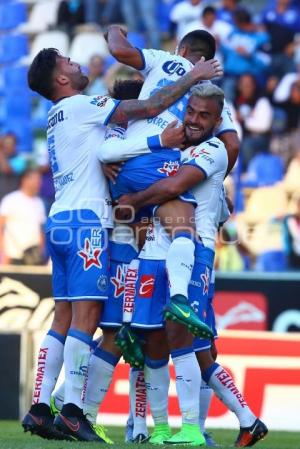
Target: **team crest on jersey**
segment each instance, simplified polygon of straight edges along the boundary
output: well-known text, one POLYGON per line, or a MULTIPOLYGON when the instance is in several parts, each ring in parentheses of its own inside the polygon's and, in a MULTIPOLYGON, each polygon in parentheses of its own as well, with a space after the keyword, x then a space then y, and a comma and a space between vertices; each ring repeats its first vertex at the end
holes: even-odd
POLYGON ((127 269, 127 265, 125 264, 119 264, 116 271, 116 275, 110 279, 110 280, 114 287, 114 297, 117 298, 121 296, 124 292, 125 284, 125 277, 127 269))
POLYGON ((85 238, 84 242, 84 246, 81 250, 76 253, 83 259, 84 263, 83 267, 85 271, 89 270, 93 266, 100 268, 103 267, 101 263, 100 258, 102 252, 101 243, 101 229, 95 228, 91 230, 91 239, 85 238))
POLYGON ((209 294, 208 293, 210 282, 210 271, 208 267, 206 267, 205 272, 206 273, 202 273, 201 276, 200 276, 203 283, 203 295, 209 294))
POLYGON ((170 161, 168 162, 164 162, 164 164, 162 168, 157 169, 157 171, 166 175, 167 176, 172 176, 176 174, 178 170, 180 165, 178 161, 170 161))
POLYGON ((93 100, 89 103, 91 104, 100 107, 104 107, 108 100, 108 97, 106 96, 97 96, 93 98, 93 100))

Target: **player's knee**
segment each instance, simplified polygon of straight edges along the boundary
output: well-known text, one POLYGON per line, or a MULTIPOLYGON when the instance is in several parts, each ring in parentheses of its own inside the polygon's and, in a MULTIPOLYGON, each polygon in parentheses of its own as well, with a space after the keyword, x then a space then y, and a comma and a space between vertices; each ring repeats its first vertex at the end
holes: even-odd
POLYGON ((196 352, 196 356, 200 367, 201 371, 205 371, 207 369, 214 363, 214 359, 212 357, 210 349, 205 351, 200 351, 196 352))
POLYGON ((117 331, 117 329, 103 329, 103 337, 100 343, 100 348, 104 350, 113 354, 114 356, 119 357, 121 356, 121 352, 115 343, 115 338, 117 331))
POLYGON ((97 327, 99 321, 102 304, 98 302, 87 301, 87 302, 81 301, 73 304, 73 314, 71 326, 82 331, 87 333, 93 335, 97 327))
POLYGON ((167 359, 169 356, 169 346, 167 341, 166 334, 164 330, 159 330, 161 331, 148 332, 148 335, 146 337, 145 352, 148 357, 152 359, 157 360, 167 359))
POLYGON ((53 322, 52 321, 51 329, 58 333, 62 335, 66 335, 70 327, 72 316, 72 311, 71 304, 67 302, 63 302, 61 303, 57 303, 55 304, 55 308, 53 322))
POLYGON ((166 327, 168 344, 171 351, 172 350, 179 349, 187 347, 192 346, 193 338, 192 334, 189 333, 185 326, 182 325, 177 323, 171 322, 167 322, 167 326, 166 327))
POLYGON ((216 361, 218 354, 217 348, 215 344, 215 342, 213 342, 210 350, 212 359, 215 361, 216 361))

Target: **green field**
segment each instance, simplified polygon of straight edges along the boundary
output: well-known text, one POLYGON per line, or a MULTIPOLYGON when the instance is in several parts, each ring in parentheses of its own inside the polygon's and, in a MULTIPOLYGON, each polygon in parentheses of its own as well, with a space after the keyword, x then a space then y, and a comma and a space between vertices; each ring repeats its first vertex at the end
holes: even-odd
MULTIPOLYGON (((88 447, 92 449, 99 447, 99 443, 84 443, 62 442, 47 441, 23 432, 23 430, 18 422, 12 421, 0 421, 0 449, 80 449, 88 447)), ((255 447, 263 449, 300 449, 300 433, 292 432, 278 432, 272 431, 265 440, 258 443, 255 447)), ((216 441, 225 449, 232 448, 237 432, 229 430, 217 430, 213 429, 213 435, 216 441)), ((114 448, 119 449, 128 449, 131 447, 136 447, 136 445, 130 445, 123 442, 124 429, 117 427, 110 427, 108 433, 115 442, 114 448)), ((153 449, 153 445, 144 444, 142 449, 153 449)))

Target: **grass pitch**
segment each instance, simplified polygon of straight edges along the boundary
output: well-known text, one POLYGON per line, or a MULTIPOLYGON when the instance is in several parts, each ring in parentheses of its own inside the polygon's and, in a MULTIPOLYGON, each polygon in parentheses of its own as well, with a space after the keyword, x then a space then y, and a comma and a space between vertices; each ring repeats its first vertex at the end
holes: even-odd
MULTIPOLYGON (((85 448, 94 449, 99 448, 99 443, 91 443, 63 442, 50 441, 44 440, 36 436, 32 436, 28 433, 25 434, 19 422, 13 421, 0 421, 0 449, 81 449, 85 448)), ((254 447, 264 449, 300 449, 300 432, 279 432, 271 431, 265 440, 261 441, 254 447)), ((217 443, 222 444, 222 449, 228 449, 233 447, 233 443, 237 435, 238 431, 215 429, 212 432, 213 436, 217 443)), ((125 449, 136 448, 136 445, 128 444, 124 444, 124 428, 116 427, 112 427, 108 429, 108 435, 114 440, 115 444, 111 447, 117 449, 125 449)), ((153 445, 145 444, 141 447, 144 449, 154 449, 153 445)), ((163 446, 169 448, 171 446, 163 446)))

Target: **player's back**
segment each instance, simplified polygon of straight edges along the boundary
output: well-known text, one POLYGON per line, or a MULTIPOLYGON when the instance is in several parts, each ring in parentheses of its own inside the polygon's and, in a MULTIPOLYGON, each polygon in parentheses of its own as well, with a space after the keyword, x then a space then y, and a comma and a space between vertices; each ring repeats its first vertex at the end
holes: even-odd
POLYGON ((111 222, 111 202, 107 184, 95 151, 104 139, 105 128, 104 124, 105 120, 101 121, 102 115, 108 115, 115 104, 106 105, 113 100, 107 97, 90 97, 83 95, 77 95, 65 98, 53 105, 49 112, 47 134, 49 156, 52 170, 55 189, 55 201, 50 211, 51 216, 64 211, 83 210, 90 210, 100 218, 103 226, 110 226, 111 222))

